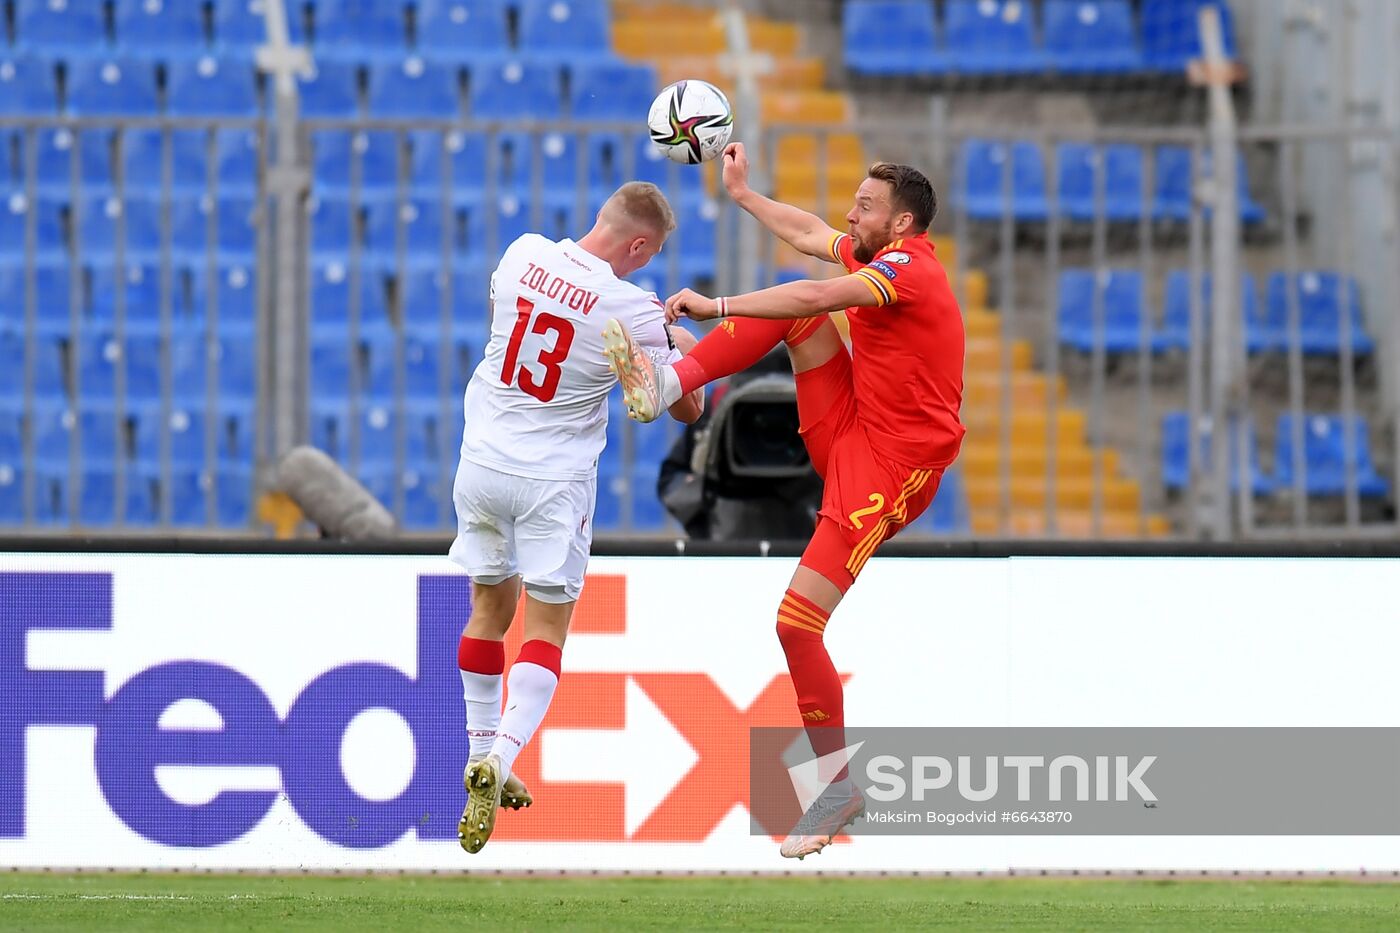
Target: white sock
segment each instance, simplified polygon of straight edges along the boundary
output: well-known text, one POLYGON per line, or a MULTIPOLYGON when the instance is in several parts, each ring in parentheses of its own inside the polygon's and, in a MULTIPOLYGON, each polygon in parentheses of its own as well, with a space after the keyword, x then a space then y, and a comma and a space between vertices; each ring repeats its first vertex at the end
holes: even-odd
POLYGON ((490 751, 495 740, 501 719, 501 710, 503 675, 479 673, 461 670, 467 716, 466 720, 470 747, 469 758, 474 761, 485 757, 490 751))
POLYGON ((501 719, 491 753, 499 758, 503 765, 502 781, 510 775, 516 757, 533 736, 546 714, 558 683, 558 677, 545 667, 529 662, 516 661, 510 668, 508 685, 509 705, 501 719))
POLYGON ((661 378, 661 400, 663 408, 668 408, 681 399, 682 393, 680 381, 673 366, 669 365, 658 366, 661 378))

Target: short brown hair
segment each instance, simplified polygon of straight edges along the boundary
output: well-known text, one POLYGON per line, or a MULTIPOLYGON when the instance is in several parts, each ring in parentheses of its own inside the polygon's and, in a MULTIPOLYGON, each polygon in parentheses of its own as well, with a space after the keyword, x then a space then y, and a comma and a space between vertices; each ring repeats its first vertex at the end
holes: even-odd
POLYGON ((930 182, 924 174, 911 166, 881 161, 872 164, 868 171, 868 178, 888 182, 892 187, 892 202, 897 210, 910 212, 913 216, 915 233, 925 232, 931 224, 937 212, 937 196, 930 182))
POLYGON ((665 236, 669 235, 676 227, 675 215, 664 193, 654 183, 635 181, 624 184, 611 195, 600 212, 601 217, 613 227, 643 227, 665 236))

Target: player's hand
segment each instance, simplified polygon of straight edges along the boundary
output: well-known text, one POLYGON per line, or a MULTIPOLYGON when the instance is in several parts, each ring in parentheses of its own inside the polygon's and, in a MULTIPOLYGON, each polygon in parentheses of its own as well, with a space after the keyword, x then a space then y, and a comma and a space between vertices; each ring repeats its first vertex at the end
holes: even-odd
POLYGON ((667 299, 665 306, 666 321, 672 324, 681 317, 686 317, 696 321, 710 320, 718 316, 718 306, 715 300, 699 294, 689 289, 684 289, 667 299))
POLYGON ((749 161, 742 143, 731 143, 725 147, 722 156, 722 177, 725 188, 730 197, 735 200, 748 191, 749 161))

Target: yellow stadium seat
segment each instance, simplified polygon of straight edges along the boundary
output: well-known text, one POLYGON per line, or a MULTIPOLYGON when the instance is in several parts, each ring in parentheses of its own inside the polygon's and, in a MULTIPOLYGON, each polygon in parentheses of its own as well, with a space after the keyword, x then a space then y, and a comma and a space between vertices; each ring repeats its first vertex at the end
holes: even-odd
MULTIPOLYGON (((1017 409, 1045 408, 1052 393, 1052 382, 1044 375, 1037 372, 1022 371, 1008 373, 1006 379, 1001 372, 974 372, 965 374, 963 402, 966 407, 992 407, 1000 404, 1004 394, 1009 388, 1012 405, 1017 409)), ((994 327, 999 331, 1001 320, 999 316, 985 312, 973 312, 964 316, 969 336, 994 336, 996 331, 984 330, 994 327), (990 322, 981 325, 973 322, 990 322)), ((1066 395, 1064 379, 1060 378, 1053 382, 1055 398, 1062 403, 1066 395)))
POLYGON ((718 56, 726 51, 727 41, 723 25, 712 16, 709 21, 665 21, 648 19, 616 21, 613 26, 613 48, 622 57, 643 59, 660 58, 670 49, 685 48, 687 56, 718 56))
POLYGON ((1084 445, 1058 445, 1053 455, 1046 445, 1010 446, 1003 450, 1000 440, 990 441, 985 440, 965 443, 957 461, 970 477, 976 476, 994 478, 1001 476, 1003 459, 1011 476, 1046 477, 1052 460, 1055 465, 1057 483, 1060 479, 1093 478, 1095 457, 1101 458, 1101 476, 1110 477, 1118 474, 1120 467, 1120 455, 1113 448, 1101 448, 1097 451, 1084 445))
MULTIPOLYGON (((966 348, 965 373, 984 372, 999 372, 1001 367, 1001 347, 1002 339, 968 338, 966 348)), ((1012 342, 1011 353, 1011 364, 1013 369, 1027 369, 1031 366, 1033 355, 1030 344, 1023 340, 1017 340, 1012 342)))
MULTIPOLYGON (((1054 533, 1056 537, 1077 538, 1095 537, 1123 539, 1168 537, 1172 531, 1170 523, 1164 516, 1150 514, 1145 516, 1135 512, 1122 512, 1102 511, 1096 532, 1092 512, 1062 509, 1055 512, 1056 521, 1054 533)), ((973 513, 970 523, 974 534, 985 536, 1008 535, 1018 537, 1044 537, 1050 533, 1044 510, 1012 511, 1005 523, 993 512, 973 513)))
MULTIPOLYGON (((1003 488, 1008 492, 1011 506, 1018 509, 1043 509, 1050 496, 1050 487, 1043 477, 1021 477, 1017 476, 1004 486, 999 477, 969 477, 966 484, 969 505, 975 510, 990 510, 998 508, 1003 500, 1003 488)), ((1054 497, 1059 508, 1075 510, 1092 510, 1095 494, 1095 485, 1092 478, 1057 478, 1054 487, 1054 497)), ((1106 479, 1101 487, 1101 509, 1123 512, 1136 512, 1140 506, 1140 492, 1137 482, 1121 479, 1106 479)))
POLYGON ((785 92, 771 91, 763 94, 761 98, 762 119, 767 124, 821 124, 836 125, 849 123, 851 118, 850 103, 846 95, 837 92, 819 91, 795 91, 785 92))
POLYGON ((793 56, 798 53, 800 42, 800 33, 795 23, 781 22, 753 17, 749 17, 746 22, 750 50, 757 52, 766 52, 776 56, 793 56))
MULTIPOLYGON (((1028 445, 1044 447, 1049 431, 1050 420, 1043 410, 1014 410, 1011 419, 1010 441, 1013 446, 1028 445)), ((1002 435, 1000 407, 970 408, 964 405, 961 418, 968 429, 967 442, 980 444, 1000 443, 1002 435)), ((1061 409, 1056 412, 1056 440, 1061 446, 1084 442, 1086 419, 1084 412, 1073 409, 1061 409)))

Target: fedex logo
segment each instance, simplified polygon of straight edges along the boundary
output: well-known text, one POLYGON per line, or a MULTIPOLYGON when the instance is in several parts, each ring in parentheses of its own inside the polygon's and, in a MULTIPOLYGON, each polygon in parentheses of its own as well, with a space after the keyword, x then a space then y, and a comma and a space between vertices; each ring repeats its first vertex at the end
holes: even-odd
MULTIPOLYGON (((283 717, 263 690, 247 673, 210 661, 173 661, 146 668, 109 693, 102 670, 44 670, 27 657, 28 632, 39 630, 106 631, 114 625, 111 573, 0 573, 0 760, 0 839, 26 835, 26 732, 30 726, 89 726, 95 728, 94 769, 103 795, 114 813, 136 834, 165 846, 210 847, 235 841, 265 818, 279 792, 227 788, 202 805, 171 800, 155 778, 157 767, 241 766, 277 769, 283 795, 307 827, 326 840, 351 848, 380 848, 409 833, 421 841, 454 841, 463 799, 461 776, 468 749, 455 645, 470 610, 470 582, 460 575, 419 575, 416 590, 417 677, 385 664, 359 661, 323 671, 302 688, 283 717), (342 770, 340 749, 347 727, 361 712, 387 708, 408 723, 416 753, 411 779, 397 798, 370 800, 358 795, 342 770), (220 714, 220 729, 163 729, 160 718, 174 703, 201 700, 220 714)), ((570 670, 566 670, 549 716, 515 768, 537 797, 537 807, 502 818, 496 840, 701 842, 737 804, 748 807, 748 728, 792 724, 794 697, 786 676, 776 673, 753 701, 740 709, 704 672, 593 673, 570 670), (610 732, 623 735, 643 718, 689 748, 690 767, 649 792, 639 810, 636 789, 623 777, 561 779, 557 752, 550 752, 549 781, 541 764, 541 747, 584 747, 610 732)), ((574 615, 574 634, 626 633, 626 577, 594 574, 574 615)), ((642 772, 650 766, 645 747, 631 764, 642 772)), ((506 657, 513 657, 520 638, 517 624, 506 657)))

